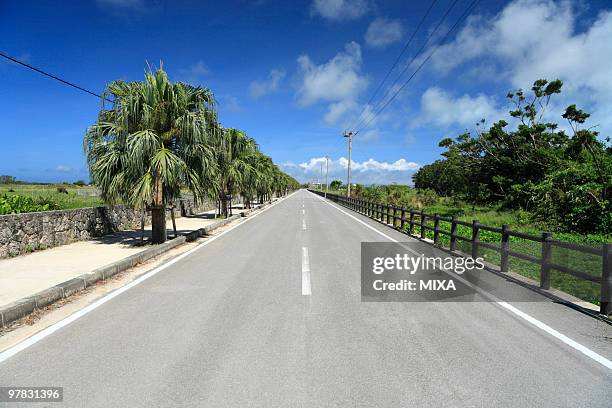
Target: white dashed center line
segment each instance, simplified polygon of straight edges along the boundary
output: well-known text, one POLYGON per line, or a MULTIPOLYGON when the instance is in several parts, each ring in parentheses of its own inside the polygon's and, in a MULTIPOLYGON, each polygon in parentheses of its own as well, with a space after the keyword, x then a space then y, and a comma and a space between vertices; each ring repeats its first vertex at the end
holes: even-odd
POLYGON ((311 295, 311 290, 310 269, 309 264, 308 249, 307 247, 303 247, 302 250, 302 295, 309 296, 311 295))

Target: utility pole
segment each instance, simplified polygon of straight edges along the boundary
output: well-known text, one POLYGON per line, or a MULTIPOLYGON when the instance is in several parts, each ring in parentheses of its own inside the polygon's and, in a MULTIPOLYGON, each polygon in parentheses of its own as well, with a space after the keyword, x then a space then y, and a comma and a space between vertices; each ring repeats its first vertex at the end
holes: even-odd
POLYGON ((326 155, 325 157, 326 161, 326 181, 325 198, 326 198, 328 191, 329 186, 328 179, 328 164, 329 156, 326 155))
POLYGON ((348 162, 347 193, 347 197, 351 198, 350 197, 351 187, 351 177, 352 155, 352 142, 353 132, 345 132, 344 137, 348 138, 348 157, 349 155, 348 162))
POLYGON ((321 161, 320 166, 320 180, 319 178, 320 184, 319 182, 320 191, 323 191, 322 183, 323 169, 323 164, 321 161))

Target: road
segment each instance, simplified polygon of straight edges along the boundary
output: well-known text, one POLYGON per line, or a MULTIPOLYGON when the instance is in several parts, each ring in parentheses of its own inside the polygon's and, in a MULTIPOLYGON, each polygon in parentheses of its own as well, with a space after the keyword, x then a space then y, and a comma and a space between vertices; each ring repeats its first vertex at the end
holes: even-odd
MULTIPOLYGON (((405 242, 404 235, 326 201, 306 191, 301 190, 70 323, 0 363, 0 386, 63 386, 65 407, 428 407, 608 407, 612 398, 612 370, 533 323, 543 323, 609 362, 612 357, 612 327, 549 300, 513 304, 524 316, 512 312, 496 302, 362 302, 360 284, 360 242, 389 240, 384 235, 405 242)), ((488 285, 508 283, 492 274, 488 285)))

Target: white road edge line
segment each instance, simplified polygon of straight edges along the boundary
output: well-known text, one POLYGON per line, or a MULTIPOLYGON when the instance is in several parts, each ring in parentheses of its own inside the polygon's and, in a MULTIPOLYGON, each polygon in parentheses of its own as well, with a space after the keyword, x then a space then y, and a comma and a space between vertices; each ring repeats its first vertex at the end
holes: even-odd
POLYGON ((306 296, 310 296, 312 294, 311 289, 310 269, 309 264, 308 248, 303 246, 302 251, 302 295, 306 296))
MULTIPOLYGON (((612 370, 612 362, 606 358, 566 336, 535 318, 520 310, 514 306, 475 286, 455 273, 451 276, 475 290, 480 294, 494 301, 494 303, 549 334, 607 368, 612 370)), ((343 213, 384 237, 393 242, 400 242, 347 212, 315 194, 315 196, 337 210, 343 213)), ((406 249, 416 255, 422 255, 408 248, 406 249)), ((448 275, 452 272, 445 271, 448 275)))
POLYGON ((82 317, 116 297, 141 283, 188 256, 245 223, 272 208, 277 204, 296 194, 298 190, 281 199, 274 202, 274 203, 215 236, 209 238, 194 248, 182 254, 162 265, 142 275, 133 281, 101 298, 89 305, 58 322, 44 329, 30 337, 0 353, 0 364, 4 361, 42 340, 48 336, 82 317))

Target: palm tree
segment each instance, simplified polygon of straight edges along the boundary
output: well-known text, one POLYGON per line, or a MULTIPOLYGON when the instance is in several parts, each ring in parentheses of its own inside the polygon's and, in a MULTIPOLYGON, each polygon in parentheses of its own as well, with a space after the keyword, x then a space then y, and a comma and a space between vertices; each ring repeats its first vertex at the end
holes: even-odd
POLYGON ((258 170, 260 162, 264 156, 258 149, 246 157, 246 160, 250 166, 250 170, 244 176, 240 187, 239 192, 243 200, 244 208, 251 208, 251 202, 253 197, 257 191, 257 184, 260 179, 260 174, 258 170))
POLYGON ((107 86, 104 97, 114 99, 112 108, 100 110, 98 121, 87 130, 84 142, 84 148, 92 180, 101 191, 102 198, 111 204, 122 202, 137 208, 146 207, 152 211, 152 242, 159 243, 166 241, 166 228, 165 209, 167 204, 172 202, 181 195, 181 188, 186 187, 193 193, 195 201, 202 199, 215 190, 216 167, 211 141, 218 127, 213 94, 210 90, 181 83, 171 83, 161 67, 154 74, 149 68, 143 82, 114 81, 107 86))
POLYGON ((237 129, 224 129, 215 150, 218 169, 218 197, 221 203, 221 212, 226 218, 228 215, 228 203, 232 195, 241 191, 242 187, 250 181, 250 173, 254 171, 251 165, 251 156, 255 154, 258 150, 256 142, 243 132, 237 129))

